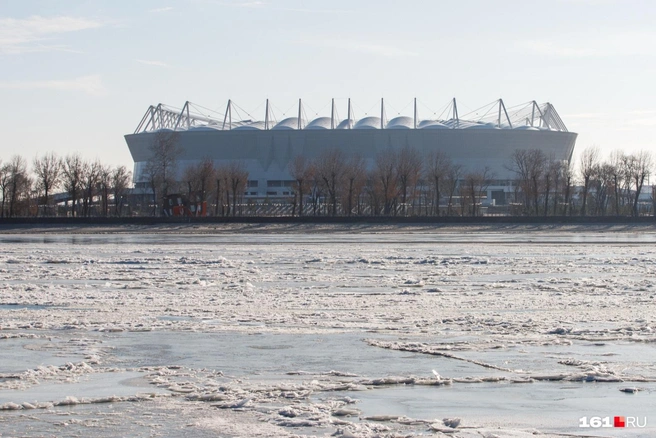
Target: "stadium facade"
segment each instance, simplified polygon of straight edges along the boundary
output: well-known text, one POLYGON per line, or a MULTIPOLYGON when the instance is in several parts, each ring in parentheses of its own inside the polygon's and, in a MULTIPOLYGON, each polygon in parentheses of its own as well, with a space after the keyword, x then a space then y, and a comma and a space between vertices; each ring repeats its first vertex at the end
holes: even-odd
POLYGON ((550 159, 570 161, 578 134, 569 132, 551 103, 539 104, 534 101, 508 109, 501 99, 463 117, 459 117, 457 103, 454 98, 440 116, 432 119, 419 119, 415 98, 413 116, 398 116, 387 120, 384 102, 381 98, 380 114, 354 119, 349 99, 346 119, 339 119, 333 99, 330 115, 309 120, 305 117, 302 103, 299 99, 298 115, 274 121, 267 100, 264 121, 240 118, 237 105, 229 101, 225 113, 217 117, 204 116, 202 109, 187 101, 180 111, 161 104, 149 107, 134 133, 125 136, 134 164, 134 177, 136 186, 145 184, 144 170, 150 157, 150 149, 158 132, 178 132, 178 140, 182 150, 179 160, 179 171, 208 157, 218 165, 237 160, 243 163, 250 175, 246 196, 252 198, 289 196, 293 182, 289 170, 289 163, 299 154, 313 160, 328 149, 339 148, 347 154, 360 154, 369 168, 373 167, 377 155, 389 149, 396 150, 409 146, 424 154, 440 149, 456 164, 462 165, 464 169, 476 170, 487 166, 494 177, 494 183, 489 186, 487 199, 498 204, 505 204, 506 194, 513 190, 511 181, 516 177, 508 168, 513 152, 518 149, 541 149, 550 159))

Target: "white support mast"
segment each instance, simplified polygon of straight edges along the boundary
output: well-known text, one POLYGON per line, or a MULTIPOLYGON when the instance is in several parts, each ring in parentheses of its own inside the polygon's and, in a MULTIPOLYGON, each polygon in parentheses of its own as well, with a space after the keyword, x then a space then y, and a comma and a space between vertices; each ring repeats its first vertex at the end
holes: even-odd
POLYGON ((348 98, 348 108, 347 123, 348 129, 351 129, 352 126, 351 125, 352 112, 351 105, 351 100, 352 99, 348 98))
POLYGON ((150 105, 141 120, 134 133, 136 134, 140 132, 143 127, 146 131, 150 123, 149 121, 149 117, 150 115, 150 120, 152 120, 152 115, 154 107, 150 105))
POLYGON ((452 101, 453 111, 453 117, 455 121, 454 128, 460 127, 459 126, 459 117, 457 107, 456 98, 454 97, 452 101))
POLYGON ((414 124, 414 129, 417 129, 417 100, 415 96, 414 101, 414 118, 413 116, 414 121, 413 126, 414 124))
POLYGON ((500 99, 500 105, 503 109, 503 111, 506 117, 509 126, 512 130, 513 127, 512 123, 510 119, 504 103, 502 99, 500 99))
POLYGON ((265 130, 268 130, 269 128, 269 99, 266 99, 265 114, 265 130))
POLYGON ((186 104, 187 110, 186 108, 187 124, 187 128, 188 130, 191 125, 191 121, 189 107, 189 101, 187 101, 186 104))
POLYGON ((176 120, 173 130, 177 130, 179 127, 183 126, 189 129, 190 125, 189 108, 189 101, 186 101, 182 108, 182 109, 176 120))
POLYGON ((161 129, 162 127, 162 122, 161 109, 162 105, 160 102, 155 109, 153 116, 153 129, 161 129))
POLYGON ((231 103, 231 99, 229 99, 227 104, 226 113, 224 117, 223 125, 222 129, 226 130, 225 129, 226 123, 227 120, 228 124, 228 129, 231 130, 232 128, 232 118, 231 103))
POLYGON ((380 129, 384 129, 384 100, 385 99, 381 98, 381 113, 380 120, 381 126, 380 124, 380 129))
POLYGON ((335 115, 335 107, 334 98, 332 98, 331 103, 331 129, 335 129, 334 117, 335 115))
POLYGON ((298 121, 297 129, 300 130, 302 129, 301 123, 302 111, 302 102, 300 98, 299 99, 298 114, 297 123, 298 121))

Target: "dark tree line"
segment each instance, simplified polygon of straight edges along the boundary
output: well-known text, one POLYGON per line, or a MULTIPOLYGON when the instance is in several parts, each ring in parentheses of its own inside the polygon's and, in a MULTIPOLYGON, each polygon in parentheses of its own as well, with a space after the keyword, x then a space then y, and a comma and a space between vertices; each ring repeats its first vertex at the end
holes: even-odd
MULTIPOLYGON (((581 153, 578 163, 579 179, 575 178, 574 170, 569 163, 551 159, 539 150, 515 150, 508 168, 515 173, 515 200, 520 208, 517 214, 536 215, 626 216, 640 216, 640 196, 649 177, 654 164, 651 154, 645 151, 629 154, 619 151, 613 152, 607 161, 602 161, 599 150, 594 147, 588 147, 581 153)), ((650 211, 654 211, 653 205, 656 199, 656 193, 652 193, 650 211)))
POLYGON ((327 150, 312 160, 304 156, 298 156, 289 164, 289 171, 293 179, 293 215, 376 215, 398 216, 423 215, 476 215, 481 202, 493 176, 488 168, 464 172, 462 166, 455 164, 441 151, 436 151, 428 156, 422 156, 416 149, 406 146, 399 150, 387 149, 376 156, 372 166, 368 170, 364 158, 357 154, 347 154, 339 149, 327 150))
POLYGON ((218 165, 210 158, 204 158, 200 162, 188 166, 183 169, 180 177, 178 159, 182 151, 178 144, 178 133, 158 132, 155 137, 150 149, 151 155, 147 162, 144 174, 149 186, 151 197, 148 202, 152 207, 151 214, 159 216, 162 212, 162 202, 168 195, 183 194, 201 203, 206 202, 215 208, 207 210, 209 215, 222 216, 237 216, 242 214, 244 195, 248 181, 248 174, 244 163, 237 161, 231 161, 226 164, 218 165))
POLYGON ((123 212, 124 199, 131 185, 131 174, 125 166, 107 166, 98 161, 90 162, 75 154, 60 157, 52 152, 33 158, 31 172, 25 159, 19 155, 15 155, 5 164, 0 163, 0 216, 5 217, 28 216, 50 216, 66 214, 73 216, 121 216, 123 212), (58 211, 58 204, 63 204, 66 211, 58 211), (58 194, 58 199, 54 199, 54 194, 58 194))
POLYGON ((489 168, 469 169, 455 163, 442 150, 424 154, 407 145, 397 150, 388 147, 367 163, 362 156, 336 148, 324 151, 315 157, 296 156, 288 166, 291 181, 283 181, 286 192, 264 197, 256 182, 250 182, 245 162, 231 160, 219 162, 206 158, 180 169, 181 150, 176 133, 156 133, 142 177, 146 183, 131 192, 131 173, 123 166, 110 167, 96 161, 87 161, 77 153, 61 157, 52 152, 33 158, 30 170, 26 160, 18 154, 0 164, 0 216, 122 216, 127 205, 130 214, 159 215, 163 213, 163 202, 168 195, 183 194, 207 205, 207 214, 217 216, 263 215, 398 216, 476 216, 494 211, 500 214, 542 216, 638 216, 656 211, 656 192, 647 202, 642 190, 649 180, 654 163, 651 154, 643 151, 630 154, 618 151, 603 161, 597 148, 586 148, 575 163, 556 160, 537 149, 516 149, 505 167, 515 175, 511 180, 496 181, 489 168), (505 192, 505 205, 497 208, 486 195, 492 184, 505 192), (259 197, 249 197, 249 191, 259 192, 259 197))

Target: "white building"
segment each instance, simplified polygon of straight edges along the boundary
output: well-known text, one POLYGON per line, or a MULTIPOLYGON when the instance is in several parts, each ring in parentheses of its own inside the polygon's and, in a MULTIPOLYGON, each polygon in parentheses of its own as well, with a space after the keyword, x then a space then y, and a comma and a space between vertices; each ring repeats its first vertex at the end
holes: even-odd
POLYGON ((180 169, 210 156, 218 166, 236 159, 244 163, 249 173, 249 186, 246 193, 250 197, 272 197, 289 195, 292 180, 288 168, 291 161, 299 154, 313 160, 327 149, 340 148, 347 154, 360 154, 370 168, 378 154, 388 149, 398 150, 407 145, 416 149, 422 154, 437 150, 444 151, 454 163, 473 170, 489 167, 496 183, 488 188, 488 200, 495 199, 497 204, 504 204, 505 194, 512 189, 507 183, 516 176, 507 169, 513 152, 518 149, 541 149, 548 158, 567 161, 571 159, 577 135, 568 131, 551 103, 538 104, 534 101, 512 108, 506 108, 504 102, 500 100, 478 111, 483 116, 459 117, 455 98, 445 112, 444 117, 433 119, 418 119, 416 100, 413 116, 398 116, 387 121, 384 102, 381 98, 380 115, 354 119, 349 101, 346 119, 339 119, 333 102, 330 115, 309 120, 305 120, 302 104, 299 99, 298 116, 274 121, 267 101, 264 120, 233 120, 234 104, 230 101, 222 117, 211 118, 194 111, 194 105, 188 102, 178 111, 161 104, 149 107, 134 133, 124 136, 134 161, 134 174, 137 185, 144 182, 143 171, 150 155, 150 148, 158 132, 178 132, 183 152, 180 158, 180 169))

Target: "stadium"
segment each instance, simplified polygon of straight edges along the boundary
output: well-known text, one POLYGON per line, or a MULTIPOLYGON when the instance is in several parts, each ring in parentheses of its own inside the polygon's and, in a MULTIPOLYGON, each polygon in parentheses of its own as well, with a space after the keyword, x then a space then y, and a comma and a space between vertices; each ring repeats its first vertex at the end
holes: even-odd
POLYGON ((355 118, 349 98, 345 119, 339 118, 333 98, 329 115, 308 119, 301 99, 293 116, 277 121, 267 99, 263 120, 241 116, 245 112, 232 102, 228 102, 225 113, 208 116, 208 110, 187 101, 180 110, 161 104, 149 107, 134 133, 125 136, 134 164, 134 180, 137 187, 145 187, 144 169, 150 157, 150 148, 158 132, 177 132, 182 153, 179 159, 179 170, 210 157, 218 166, 238 159, 250 174, 246 196, 252 199, 289 196, 293 181, 289 171, 289 163, 299 154, 313 160, 326 150, 338 148, 349 154, 360 154, 369 168, 373 167, 377 155, 389 149, 398 150, 408 145, 423 155, 440 149, 455 163, 472 170, 488 167, 495 180, 488 188, 487 198, 489 203, 504 204, 507 193, 512 191, 513 172, 508 169, 512 153, 518 149, 541 149, 549 159, 570 161, 578 134, 569 132, 552 104, 532 102, 508 108, 501 99, 461 117, 456 99, 451 100, 438 117, 419 119, 416 98, 412 116, 399 115, 388 120, 383 98, 375 115, 366 114, 363 118, 355 118))

